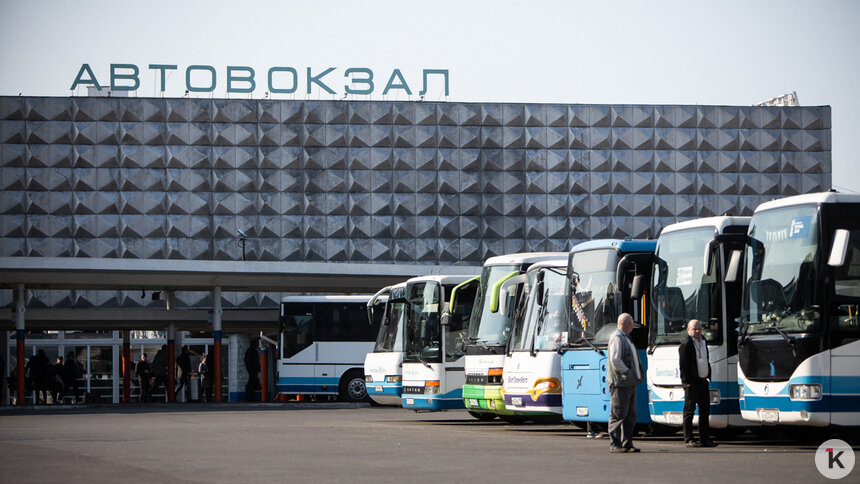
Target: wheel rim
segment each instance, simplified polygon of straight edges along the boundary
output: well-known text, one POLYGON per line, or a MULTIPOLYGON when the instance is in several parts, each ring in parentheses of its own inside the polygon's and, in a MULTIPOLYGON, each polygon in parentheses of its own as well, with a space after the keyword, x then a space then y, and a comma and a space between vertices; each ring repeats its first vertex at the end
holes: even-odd
POLYGON ((356 378, 350 380, 347 387, 347 391, 350 399, 355 400, 362 400, 367 394, 365 383, 362 379, 356 378))

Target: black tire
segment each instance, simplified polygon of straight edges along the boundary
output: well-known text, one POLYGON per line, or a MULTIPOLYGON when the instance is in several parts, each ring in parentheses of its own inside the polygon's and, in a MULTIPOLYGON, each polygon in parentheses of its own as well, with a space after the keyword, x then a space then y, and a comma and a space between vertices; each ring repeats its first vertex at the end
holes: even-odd
POLYGON ((369 398, 365 383, 365 376, 361 370, 350 370, 342 377, 339 386, 339 396, 341 400, 349 402, 368 402, 369 398))
POLYGON ((517 425, 524 424, 528 420, 528 416, 516 415, 500 415, 499 418, 508 423, 513 425, 517 425))
POLYGON ((472 411, 468 411, 469 414, 480 421, 489 421, 494 420, 497 416, 497 415, 490 413, 476 412, 472 411))
POLYGON ((529 420, 535 424, 549 425, 560 424, 563 420, 561 415, 535 415, 529 417, 529 420))

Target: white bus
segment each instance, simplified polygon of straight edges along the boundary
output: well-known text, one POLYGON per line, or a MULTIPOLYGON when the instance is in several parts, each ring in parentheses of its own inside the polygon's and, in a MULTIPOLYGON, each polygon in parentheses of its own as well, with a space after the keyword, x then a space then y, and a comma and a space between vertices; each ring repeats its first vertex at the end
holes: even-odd
POLYGON ((463 362, 469 319, 477 288, 477 277, 467 276, 437 276, 419 276, 408 281, 406 293, 408 314, 406 321, 405 350, 403 369, 402 404, 404 408, 416 410, 442 410, 463 408, 462 387, 465 380, 463 362), (449 309, 449 303, 455 292, 457 286, 457 303, 449 309))
MULTIPOLYGON (((762 204, 755 211, 749 226, 743 274, 744 295, 742 303, 738 372, 740 387, 740 410, 744 419, 765 424, 782 424, 819 427, 860 425, 860 268, 860 195, 826 192, 789 197, 762 204)), ((726 279, 732 279, 736 260, 740 259, 739 251, 734 256, 726 279)))
POLYGON ((402 366, 404 350, 404 337, 406 313, 406 282, 384 288, 367 301, 368 321, 372 321, 381 315, 382 320, 373 351, 366 354, 364 365, 365 380, 368 394, 373 401, 381 405, 392 405, 401 406, 402 382, 402 366))
MULTIPOLYGON (((678 347, 687 336, 686 325, 692 318, 702 322, 704 336, 707 341, 711 368, 709 424, 711 428, 745 427, 750 424, 742 419, 738 406, 737 361, 737 319, 740 313, 741 287, 740 282, 724 282, 726 265, 734 250, 743 249, 750 217, 719 216, 686 221, 666 226, 659 235, 651 281, 651 314, 649 318, 649 349, 647 359, 647 379, 649 394, 651 419, 656 423, 678 426, 682 424, 684 393, 679 374, 679 360, 678 347)), ((698 425, 698 415, 694 415, 694 423, 698 425)))
MULTIPOLYGON (((568 256, 564 252, 537 252, 535 253, 518 253, 492 257, 486 260, 483 267, 480 283, 480 290, 475 301, 469 327, 464 366, 466 377, 462 392, 465 408, 476 418, 491 419, 498 415, 505 419, 514 422, 518 420, 513 411, 506 408, 502 392, 502 375, 512 323, 512 313, 505 316, 499 313, 499 289, 506 280, 524 273, 531 265, 538 262, 568 256)), ((507 305, 511 306, 516 305, 520 294, 512 288, 507 294, 510 299, 507 305)))
POLYGON ((379 327, 379 318, 368 325, 366 306, 371 295, 320 295, 316 296, 287 296, 282 299, 280 311, 280 351, 277 367, 278 374, 276 389, 278 393, 308 395, 332 395, 351 402, 368 401, 363 366, 366 354, 372 352, 379 327))
POLYGON ((506 408, 518 414, 532 416, 556 416, 560 421, 562 413, 561 358, 559 351, 562 342, 566 342, 569 313, 567 297, 567 258, 537 262, 529 268, 527 273, 510 279, 503 284, 499 302, 505 302, 509 299, 506 293, 511 290, 517 290, 513 286, 522 284, 522 296, 518 308, 500 307, 500 312, 506 315, 510 311, 515 312, 509 347, 504 361, 502 391, 506 408))

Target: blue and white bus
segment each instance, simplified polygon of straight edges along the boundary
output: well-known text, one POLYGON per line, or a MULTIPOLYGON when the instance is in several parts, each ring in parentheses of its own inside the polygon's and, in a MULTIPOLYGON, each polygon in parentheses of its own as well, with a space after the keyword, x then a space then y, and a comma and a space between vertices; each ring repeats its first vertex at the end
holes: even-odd
MULTIPOLYGON (((740 408, 743 418, 755 422, 804 426, 860 426, 860 252, 860 195, 826 192, 789 197, 761 204, 754 213, 749 227, 743 274, 744 294, 742 305, 738 374, 740 389, 740 408)), ((740 253, 735 253, 732 262, 739 260, 740 253)), ((728 279, 732 279, 734 271, 730 268, 728 279)))
POLYGON ((498 298, 503 302, 509 300, 506 293, 518 285, 522 284, 520 304, 515 308, 501 307, 499 311, 505 314, 513 310, 514 318, 509 346, 504 362, 502 392, 506 408, 524 416, 540 416, 560 419, 562 414, 561 357, 558 350, 568 336, 569 307, 567 291, 567 258, 537 262, 529 267, 526 273, 506 281, 502 286, 502 295, 498 298))
POLYGON ((404 338, 406 311, 406 282, 381 289, 368 303, 368 321, 372 323, 382 312, 382 318, 376 342, 372 352, 368 353, 365 358, 364 369, 365 379, 368 395, 375 402, 381 405, 392 405, 401 406, 402 382, 402 366, 404 350, 404 338))
POLYGON ((368 324, 366 306, 371 295, 321 295, 317 296, 286 296, 281 300, 280 319, 280 353, 277 365, 278 374, 276 388, 279 393, 306 395, 332 395, 351 402, 368 401, 363 366, 366 354, 372 351, 379 327, 379 318, 368 324))
MULTIPOLYGON (((581 243, 571 250, 567 267, 568 289, 567 300, 570 304, 570 321, 567 344, 561 348, 562 405, 563 417, 567 421, 607 423, 610 411, 610 394, 606 379, 609 337, 617 328, 617 317, 624 312, 631 314, 636 324, 630 337, 638 351, 638 356, 643 368, 647 371, 646 351, 647 347, 647 299, 644 294, 649 284, 652 260, 656 245, 654 240, 605 239, 581 243), (639 288, 634 291, 634 280, 639 288), (643 292, 641 297, 633 293, 643 292)), ((647 385, 644 378, 636 393, 637 423, 650 423, 647 385)))
POLYGON ((462 395, 462 386, 465 380, 463 362, 470 315, 478 287, 477 277, 469 276, 448 276, 436 275, 416 277, 407 281, 406 293, 407 307, 404 360, 402 370, 402 407, 414 410, 442 410, 463 408, 462 395), (458 293, 455 306, 449 308, 449 303, 456 287, 458 293))
MULTIPOLYGON (((725 268, 734 250, 744 248, 749 217, 719 216, 686 221, 664 227, 658 239, 651 281, 650 297, 649 340, 647 380, 649 390, 651 419, 656 423, 677 426, 682 425, 684 400, 684 393, 679 374, 679 345, 687 336, 686 325, 692 318, 702 322, 704 337, 707 341, 711 370, 710 392, 711 400, 709 423, 711 428, 746 427, 749 423, 741 418, 738 402, 737 367, 737 319, 740 314, 741 282, 725 282, 725 268)), ((698 414, 693 422, 698 425, 698 414)))

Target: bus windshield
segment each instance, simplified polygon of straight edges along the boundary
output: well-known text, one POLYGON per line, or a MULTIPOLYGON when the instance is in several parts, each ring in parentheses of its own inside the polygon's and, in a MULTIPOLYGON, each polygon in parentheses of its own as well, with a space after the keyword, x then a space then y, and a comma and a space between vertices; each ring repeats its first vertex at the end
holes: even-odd
MULTIPOLYGON (((492 312, 490 306, 490 296, 489 292, 498 281, 512 272, 521 270, 518 265, 499 265, 483 267, 481 279, 481 289, 475 303, 470 322, 469 334, 471 343, 479 343, 483 345, 506 345, 510 334, 512 317, 510 313, 506 316, 498 312, 492 312)), ((511 291, 508 307, 513 307, 517 295, 517 291, 511 291)))
POLYGON ((440 323, 441 289, 439 284, 434 282, 417 282, 407 285, 407 301, 405 358, 413 361, 434 362, 442 362, 440 337, 441 331, 440 323))
MULTIPOLYGON (((513 351, 546 350, 556 351, 566 338, 565 329, 565 322, 569 320, 567 300, 565 292, 567 279, 563 268, 558 269, 540 269, 544 273, 543 288, 543 298, 540 302, 534 297, 527 298, 527 307, 523 309, 516 326, 515 334, 512 336, 511 347, 513 351)), ((530 271, 528 275, 528 284, 534 294, 538 271, 530 271)))
POLYGON ((616 282, 616 271, 619 260, 618 252, 614 249, 599 249, 573 253, 570 258, 568 271, 569 287, 573 292, 571 299, 569 343, 574 345, 582 344, 582 339, 586 338, 594 344, 606 345, 612 333, 616 329, 617 318, 621 311, 621 292, 616 282), (571 279, 578 276, 578 281, 571 279))
POLYGON ((385 317, 379 332, 376 343, 374 347, 374 352, 400 352, 403 348, 403 344, 402 331, 405 318, 407 313, 406 310, 407 303, 403 300, 388 300, 385 317))
POLYGON ((698 319, 703 325, 703 337, 711 344, 721 344, 721 331, 722 318, 710 316, 721 306, 719 298, 719 286, 716 275, 717 263, 711 264, 711 274, 704 274, 703 261, 706 245, 715 235, 715 228, 704 228, 672 232, 660 236, 656 256, 656 263, 653 267, 652 284, 652 342, 656 344, 680 343, 686 335, 686 325, 689 320, 698 319))
POLYGON ((819 256, 818 235, 818 214, 816 206, 798 206, 771 210, 755 214, 751 220, 745 267, 746 281, 742 312, 742 334, 780 332, 784 333, 813 331, 817 327, 820 316, 816 300, 816 268, 819 256))

